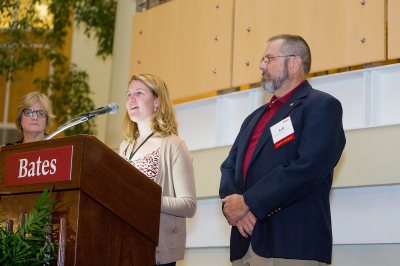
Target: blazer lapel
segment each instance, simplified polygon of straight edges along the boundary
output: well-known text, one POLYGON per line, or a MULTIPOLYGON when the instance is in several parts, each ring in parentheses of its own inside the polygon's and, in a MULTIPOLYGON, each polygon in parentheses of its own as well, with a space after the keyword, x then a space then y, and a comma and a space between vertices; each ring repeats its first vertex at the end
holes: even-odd
POLYGON ((274 125, 289 115, 289 113, 297 107, 304 99, 307 95, 311 87, 306 80, 282 106, 278 110, 267 124, 258 142, 249 164, 249 167, 258 154, 262 149, 264 145, 272 139, 270 129, 270 127, 274 125))
POLYGON ((266 105, 265 105, 260 108, 259 109, 258 113, 256 113, 249 123, 245 129, 244 135, 243 136, 240 140, 239 144, 238 145, 238 153, 236 162, 237 167, 236 168, 239 173, 242 173, 242 169, 243 165, 244 157, 246 153, 249 141, 253 132, 254 128, 261 117, 265 112, 266 110, 266 105))

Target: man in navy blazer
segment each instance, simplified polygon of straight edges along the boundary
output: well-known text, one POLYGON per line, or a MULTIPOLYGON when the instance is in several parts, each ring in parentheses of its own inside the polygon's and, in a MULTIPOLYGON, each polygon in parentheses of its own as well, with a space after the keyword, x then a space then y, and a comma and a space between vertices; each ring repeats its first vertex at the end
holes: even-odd
POLYGON ((256 265, 305 266, 330 264, 332 251, 332 232, 329 197, 332 185, 333 170, 339 160, 345 145, 345 137, 342 124, 342 107, 340 102, 329 94, 313 89, 306 79, 311 67, 311 56, 309 46, 301 36, 283 34, 270 38, 265 52, 260 63, 263 77, 262 86, 265 90, 274 94, 269 103, 257 109, 245 119, 228 156, 221 166, 220 196, 223 203, 223 213, 231 226, 230 259, 234 265, 256 265))

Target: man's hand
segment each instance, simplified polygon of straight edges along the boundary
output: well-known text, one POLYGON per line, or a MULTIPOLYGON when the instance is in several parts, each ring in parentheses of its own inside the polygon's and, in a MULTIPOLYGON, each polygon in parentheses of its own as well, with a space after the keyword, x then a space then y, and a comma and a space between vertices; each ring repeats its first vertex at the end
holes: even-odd
POLYGON ((227 220, 229 224, 235 226, 240 219, 249 211, 249 207, 245 204, 243 195, 236 194, 232 194, 222 199, 223 204, 224 202, 223 213, 227 220))
POLYGON ((248 211, 244 217, 238 221, 236 225, 241 235, 246 238, 252 235, 253 230, 256 223, 257 219, 251 211, 248 211))

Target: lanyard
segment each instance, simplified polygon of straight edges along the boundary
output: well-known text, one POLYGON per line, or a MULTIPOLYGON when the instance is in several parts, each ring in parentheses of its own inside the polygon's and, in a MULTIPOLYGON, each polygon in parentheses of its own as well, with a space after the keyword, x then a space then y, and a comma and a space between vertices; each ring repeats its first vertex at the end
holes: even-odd
MULTIPOLYGON (((146 138, 135 150, 133 149, 135 145, 133 147, 129 157, 129 161, 131 161, 132 158, 135 154, 142 146, 149 138, 153 136, 154 133, 151 133, 151 134, 146 137, 146 138)), ((135 143, 136 145, 136 140, 135 143)))

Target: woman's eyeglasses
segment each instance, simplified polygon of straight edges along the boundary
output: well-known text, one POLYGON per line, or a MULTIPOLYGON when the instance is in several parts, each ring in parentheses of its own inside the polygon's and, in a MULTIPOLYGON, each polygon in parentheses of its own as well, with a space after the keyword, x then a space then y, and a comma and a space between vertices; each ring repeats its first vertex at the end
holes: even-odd
POLYGON ((35 113, 38 118, 43 118, 47 117, 47 115, 46 111, 42 110, 35 110, 29 109, 25 109, 21 112, 23 112, 24 116, 32 118, 35 113))

